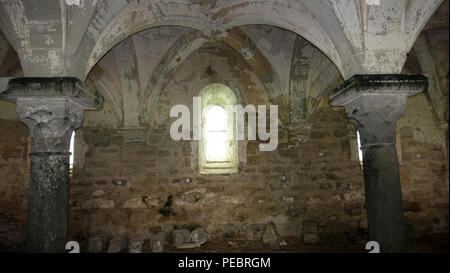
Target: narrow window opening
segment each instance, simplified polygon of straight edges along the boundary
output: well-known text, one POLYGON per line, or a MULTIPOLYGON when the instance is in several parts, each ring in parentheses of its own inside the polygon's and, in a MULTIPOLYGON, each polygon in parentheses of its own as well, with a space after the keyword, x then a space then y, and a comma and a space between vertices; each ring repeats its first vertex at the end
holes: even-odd
POLYGON ((363 168, 363 153, 361 148, 361 144, 359 131, 357 131, 357 135, 358 151, 358 156, 361 169, 363 168))
POLYGON ((216 105, 211 106, 206 115, 206 160, 209 162, 221 162, 228 161, 228 134, 227 130, 228 124, 227 125, 228 119, 227 114, 224 108, 216 105))
POLYGON ((69 159, 69 176, 72 177, 73 175, 73 171, 74 153, 74 145, 75 131, 73 131, 71 136, 70 143, 69 152, 71 153, 69 159))

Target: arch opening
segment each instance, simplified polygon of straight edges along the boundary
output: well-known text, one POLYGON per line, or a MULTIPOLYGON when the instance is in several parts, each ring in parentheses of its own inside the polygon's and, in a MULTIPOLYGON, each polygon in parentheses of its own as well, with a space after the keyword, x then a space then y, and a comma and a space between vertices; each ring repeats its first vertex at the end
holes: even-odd
POLYGON ((198 155, 199 161, 199 172, 203 174, 214 174, 237 173, 239 161, 238 158, 238 145, 235 136, 235 129, 236 123, 235 116, 231 109, 227 106, 232 105, 236 105, 237 101, 236 96, 230 88, 222 84, 214 83, 206 86, 200 91, 201 105, 201 139, 199 143, 198 155))

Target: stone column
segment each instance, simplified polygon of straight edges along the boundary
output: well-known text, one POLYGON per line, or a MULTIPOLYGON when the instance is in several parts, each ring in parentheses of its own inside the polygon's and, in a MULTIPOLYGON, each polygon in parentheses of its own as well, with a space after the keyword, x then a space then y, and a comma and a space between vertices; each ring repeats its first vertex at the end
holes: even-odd
POLYGON ((0 93, 0 97, 16 102, 16 109, 18 116, 29 128, 31 139, 29 192, 27 224, 27 252, 64 252, 67 232, 68 211, 70 138, 73 130, 81 126, 84 109, 98 109, 102 103, 102 98, 96 91, 88 89, 79 79, 65 77, 67 78, 16 78, 9 80, 7 91, 0 93))
POLYGON ((396 140, 396 121, 404 113, 407 102, 407 97, 423 91, 427 88, 427 78, 420 75, 391 75, 355 75, 333 91, 329 96, 330 104, 336 106, 344 106, 349 119, 355 123, 360 134, 361 146, 363 153, 363 168, 365 187, 366 204, 368 221, 369 240, 379 242, 381 252, 406 252, 406 241, 398 160, 395 146, 396 140))

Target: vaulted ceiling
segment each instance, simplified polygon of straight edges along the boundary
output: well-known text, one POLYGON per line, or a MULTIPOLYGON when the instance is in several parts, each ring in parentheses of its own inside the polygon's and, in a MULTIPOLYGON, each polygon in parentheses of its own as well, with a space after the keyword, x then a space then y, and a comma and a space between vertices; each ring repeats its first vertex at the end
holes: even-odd
MULTIPOLYGON (((421 66, 420 73, 430 74, 433 81, 439 83, 431 85, 430 96, 437 112, 443 112, 442 100, 448 90, 440 80, 445 73, 445 65, 426 63, 433 49, 424 37, 423 30, 431 37, 443 25, 448 28, 448 10, 445 16, 445 2, 430 22, 430 18, 443 1, 439 0, 416 0, 382 1, 350 0, 337 1, 331 0, 287 0, 283 1, 267 0, 179 0, 175 1, 153 0, 103 0, 55 0, 41 1, 20 0, 0 2, 0 29, 4 36, 0 35, 0 60, 9 54, 12 60, 16 53, 21 62, 2 64, 3 76, 74 76, 95 85, 105 98, 105 102, 112 111, 116 123, 122 126, 140 126, 150 119, 162 92, 177 69, 192 53, 202 48, 225 46, 237 52, 257 75, 271 101, 280 106, 280 119, 284 122, 300 122, 313 112, 325 94, 340 82, 355 74, 368 73, 401 73, 409 53, 413 52, 421 66)), ((437 114, 445 119, 445 113, 437 114)), ((435 53, 434 61, 439 53, 435 53)))
POLYGON ((0 23, 2 31, 18 53, 26 76, 58 76, 69 75, 84 79, 92 67, 111 49, 121 41, 135 33, 151 27, 166 25, 176 25, 189 27, 197 30, 207 37, 218 36, 236 26, 252 24, 265 24, 283 28, 298 34, 316 46, 330 58, 346 79, 356 73, 399 73, 415 40, 431 16, 443 0, 414 0, 382 1, 382 5, 376 4, 381 1, 351 0, 340 1, 288 0, 283 1, 267 0, 263 1, 255 0, 187 0, 169 1, 163 0, 135 1, 117 0, 113 1, 61 0, 36 1, 24 0, 17 1, 2 1, 0 8, 0 23))

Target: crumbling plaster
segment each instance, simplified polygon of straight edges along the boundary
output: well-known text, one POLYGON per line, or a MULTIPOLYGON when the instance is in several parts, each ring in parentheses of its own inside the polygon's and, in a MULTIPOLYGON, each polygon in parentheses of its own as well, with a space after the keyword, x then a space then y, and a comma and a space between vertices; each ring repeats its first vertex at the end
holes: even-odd
POLYGON ((313 44, 329 57, 345 79, 357 73, 399 73, 410 49, 421 31, 442 0, 425 1, 421 0, 387 1, 380 6, 368 5, 366 1, 353 0, 337 1, 288 0, 282 2, 273 0, 261 1, 252 0, 248 1, 193 1, 189 0, 170 2, 158 0, 152 1, 78 1, 79 5, 70 2, 53 0, 40 3, 33 1, 3 1, 0 7, 1 19, 0 28, 19 54, 26 76, 74 76, 84 80, 94 65, 111 49, 121 41, 135 33, 151 27, 166 25, 179 25, 197 29, 207 36, 216 36, 236 26, 252 24, 265 24, 284 28, 300 35, 313 44))

